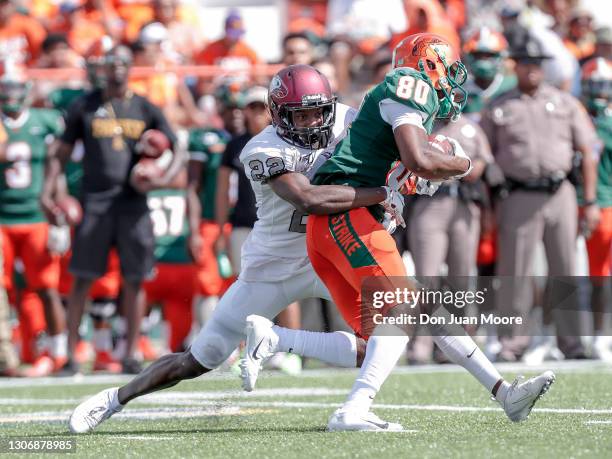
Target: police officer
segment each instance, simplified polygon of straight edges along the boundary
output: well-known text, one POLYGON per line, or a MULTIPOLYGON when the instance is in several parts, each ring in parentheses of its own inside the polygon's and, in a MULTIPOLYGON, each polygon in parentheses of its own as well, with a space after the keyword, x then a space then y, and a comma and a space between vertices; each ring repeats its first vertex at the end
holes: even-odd
MULTIPOLYGON (((127 322, 127 351, 122 363, 124 373, 138 373, 141 365, 133 358, 143 313, 138 299, 142 294, 142 280, 152 272, 154 264, 154 237, 146 196, 131 186, 129 179, 132 168, 139 159, 136 147, 142 133, 148 129, 158 129, 165 133, 172 145, 176 146, 176 139, 161 111, 145 98, 132 93, 127 86, 129 69, 132 62, 132 53, 126 46, 117 46, 106 53, 102 62, 100 87, 78 98, 70 107, 66 116, 66 130, 57 145, 56 158, 49 164, 41 204, 51 219, 57 211, 54 202, 58 178, 69 159, 75 143, 82 139, 84 146, 82 190, 83 220, 76 230, 70 267, 75 279, 68 301, 69 361, 64 370, 67 374, 79 371, 74 356, 82 314, 91 285, 106 272, 109 250, 114 246, 118 249, 122 276, 122 309, 127 322)), ((166 173, 159 177, 148 176, 144 187, 150 189, 165 188, 180 169, 184 155, 176 149, 166 173)))
MULTIPOLYGON (((497 275, 513 276, 516 281, 515 289, 509 282, 503 282, 498 297, 499 312, 515 316, 519 314, 525 319, 531 303, 529 289, 525 288, 525 281, 516 277, 530 275, 537 241, 544 241, 550 276, 573 276, 575 267, 575 243, 577 231, 577 204, 575 188, 566 178, 571 168, 574 151, 579 151, 583 157, 583 173, 585 185, 585 200, 595 200, 596 176, 592 153, 593 128, 579 102, 570 95, 543 82, 542 62, 550 57, 544 54, 541 43, 531 35, 526 36, 510 55, 516 62, 517 88, 505 93, 484 108, 481 124, 490 142, 495 160, 505 175, 507 195, 499 204, 497 217, 499 233, 497 275)), ((576 334, 577 321, 555 313, 555 319, 559 347, 567 358, 582 356, 583 350, 578 339, 569 337, 576 334)), ((520 336, 522 327, 500 330, 502 338, 501 359, 514 360, 523 353, 529 341, 528 337, 520 336)), ((594 225, 599 218, 598 208, 592 205, 585 216, 588 225, 594 225)))

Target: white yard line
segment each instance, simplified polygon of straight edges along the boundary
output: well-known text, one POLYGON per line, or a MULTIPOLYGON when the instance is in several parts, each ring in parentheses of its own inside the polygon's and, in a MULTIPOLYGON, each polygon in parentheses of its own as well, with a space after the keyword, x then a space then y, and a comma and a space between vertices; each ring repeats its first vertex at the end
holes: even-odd
MULTIPOLYGON (((215 400, 213 396, 214 392, 205 393, 205 397, 188 398, 189 395, 204 395, 191 392, 182 394, 175 392, 174 402, 166 397, 148 396, 134 402, 134 405, 166 403, 173 406, 162 408, 129 408, 114 417, 118 419, 165 419, 249 414, 248 408, 271 409, 293 409, 297 408, 310 409, 336 409, 340 404, 336 402, 301 402, 279 401, 257 401, 238 398, 228 403, 224 402, 226 391, 218 391, 219 398, 215 400), (242 410, 247 408, 246 413, 242 410)), ((496 406, 483 407, 444 405, 384 404, 375 404, 374 408, 380 409, 417 411, 460 412, 497 412, 501 413, 501 408, 496 406)), ((65 422, 70 414, 70 410, 6 414, 0 416, 0 423, 33 422, 65 422)), ((552 408, 537 408, 533 410, 539 413, 589 415, 612 415, 612 409, 552 408)), ((338 394, 337 390, 324 388, 306 389, 280 388, 275 390, 277 395, 290 394, 308 395, 309 390, 312 395, 331 394, 338 394)), ((11 405, 32 405, 34 401, 52 401, 48 399, 13 399, 11 405)), ((75 404, 79 400, 71 399, 56 399, 57 404, 75 404)), ((612 421, 585 421, 586 424, 606 424, 612 421)))
MULTIPOLYGON (((80 375, 71 377, 14 378, 0 378, 0 389, 25 387, 54 386, 64 386, 72 384, 89 385, 116 385, 125 383, 131 380, 134 376, 124 375, 80 375)), ((599 361, 587 360, 583 361, 548 362, 537 366, 530 366, 520 363, 499 363, 495 365, 501 373, 530 373, 551 370, 559 372, 587 372, 612 373, 612 366, 599 361)), ((394 374, 416 374, 466 373, 462 367, 455 365, 437 365, 405 366, 398 367, 394 370, 394 374)), ((357 370, 342 368, 325 368, 314 370, 304 370, 298 378, 321 377, 327 377, 341 374, 348 375, 355 374, 357 370)), ((226 380, 237 381, 237 377, 229 372, 216 371, 205 375, 202 380, 226 380)), ((287 377, 284 373, 264 371, 263 375, 267 378, 287 377)))

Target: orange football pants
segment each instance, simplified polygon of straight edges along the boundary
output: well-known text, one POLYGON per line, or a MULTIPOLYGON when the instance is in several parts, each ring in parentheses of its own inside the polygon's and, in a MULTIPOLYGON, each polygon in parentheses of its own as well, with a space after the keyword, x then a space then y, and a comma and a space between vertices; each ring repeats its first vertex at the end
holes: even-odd
POLYGON ((362 288, 367 277, 369 287, 376 286, 376 290, 385 291, 395 289, 406 277, 406 270, 393 238, 366 208, 357 208, 341 214, 324 216, 309 215, 307 225, 307 243, 308 253, 313 267, 328 289, 342 316, 357 335, 366 338, 371 330, 363 315, 362 288), (368 329, 364 328, 365 323, 368 329))
POLYGON ((142 284, 146 294, 147 304, 161 304, 163 308, 163 313, 170 326, 169 346, 172 352, 180 351, 183 343, 191 329, 192 321, 192 302, 195 290, 196 267, 191 264, 181 264, 157 263, 155 270, 155 277, 142 284))
MULTIPOLYGON (((200 224, 200 233, 202 240, 202 245, 199 263, 196 264, 197 268, 197 283, 198 287, 197 294, 204 296, 221 296, 229 287, 235 279, 235 277, 224 279, 220 276, 214 247, 215 242, 220 234, 221 229, 217 223, 210 221, 203 220, 200 224)), ((223 230, 228 236, 231 231, 231 225, 227 224, 223 230)))
POLYGON ((601 219, 599 224, 586 242, 589 262, 589 272, 591 276, 609 276, 611 272, 612 258, 612 207, 601 208, 601 219))
POLYGON ((21 258, 25 269, 25 277, 28 288, 35 290, 46 288, 57 289, 60 275, 59 256, 51 254, 47 248, 49 226, 47 222, 29 224, 2 226, 1 230, 3 234, 2 241, 2 246, 4 262, 4 284, 9 291, 13 285, 13 271, 15 258, 21 258))

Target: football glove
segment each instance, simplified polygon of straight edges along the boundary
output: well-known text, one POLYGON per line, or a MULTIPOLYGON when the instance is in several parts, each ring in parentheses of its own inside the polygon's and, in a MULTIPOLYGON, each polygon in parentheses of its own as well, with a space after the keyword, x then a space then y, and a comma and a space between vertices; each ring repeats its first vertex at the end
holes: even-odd
POLYGON ((49 252, 61 255, 65 254, 69 250, 70 246, 71 238, 70 231, 70 227, 66 225, 57 226, 55 225, 49 225, 49 229, 47 243, 47 248, 49 252))
POLYGON ((401 193, 387 186, 385 186, 387 193, 387 198, 379 204, 385 209, 385 214, 389 214, 386 220, 395 220, 396 224, 402 227, 406 227, 403 217, 404 199, 401 193))

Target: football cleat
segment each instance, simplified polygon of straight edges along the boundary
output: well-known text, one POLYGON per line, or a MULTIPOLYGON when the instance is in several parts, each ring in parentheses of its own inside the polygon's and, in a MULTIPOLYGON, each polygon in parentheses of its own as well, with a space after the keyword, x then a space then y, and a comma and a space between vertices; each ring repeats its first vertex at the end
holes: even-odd
POLYGON ((516 422, 520 422, 526 420, 535 404, 550 388, 555 381, 555 374, 551 371, 546 371, 540 375, 521 382, 524 378, 521 376, 517 377, 510 387, 504 400, 501 404, 506 414, 511 421, 516 422))
POLYGON ((70 417, 69 422, 69 428, 72 433, 86 433, 91 431, 104 421, 116 413, 122 410, 123 406, 118 404, 118 388, 114 387, 100 392, 77 406, 70 417))
POLYGON ((276 352, 279 339, 278 335, 272 329, 273 323, 269 320, 263 317, 255 315, 251 315, 246 318, 245 334, 246 340, 245 355, 240 364, 242 384, 244 390, 249 392, 254 389, 258 376, 264 362, 272 356, 276 352))
POLYGON ((353 431, 395 432, 400 432, 404 430, 401 424, 384 421, 372 412, 359 412, 345 411, 341 408, 333 413, 328 422, 327 431, 330 432, 353 431))

